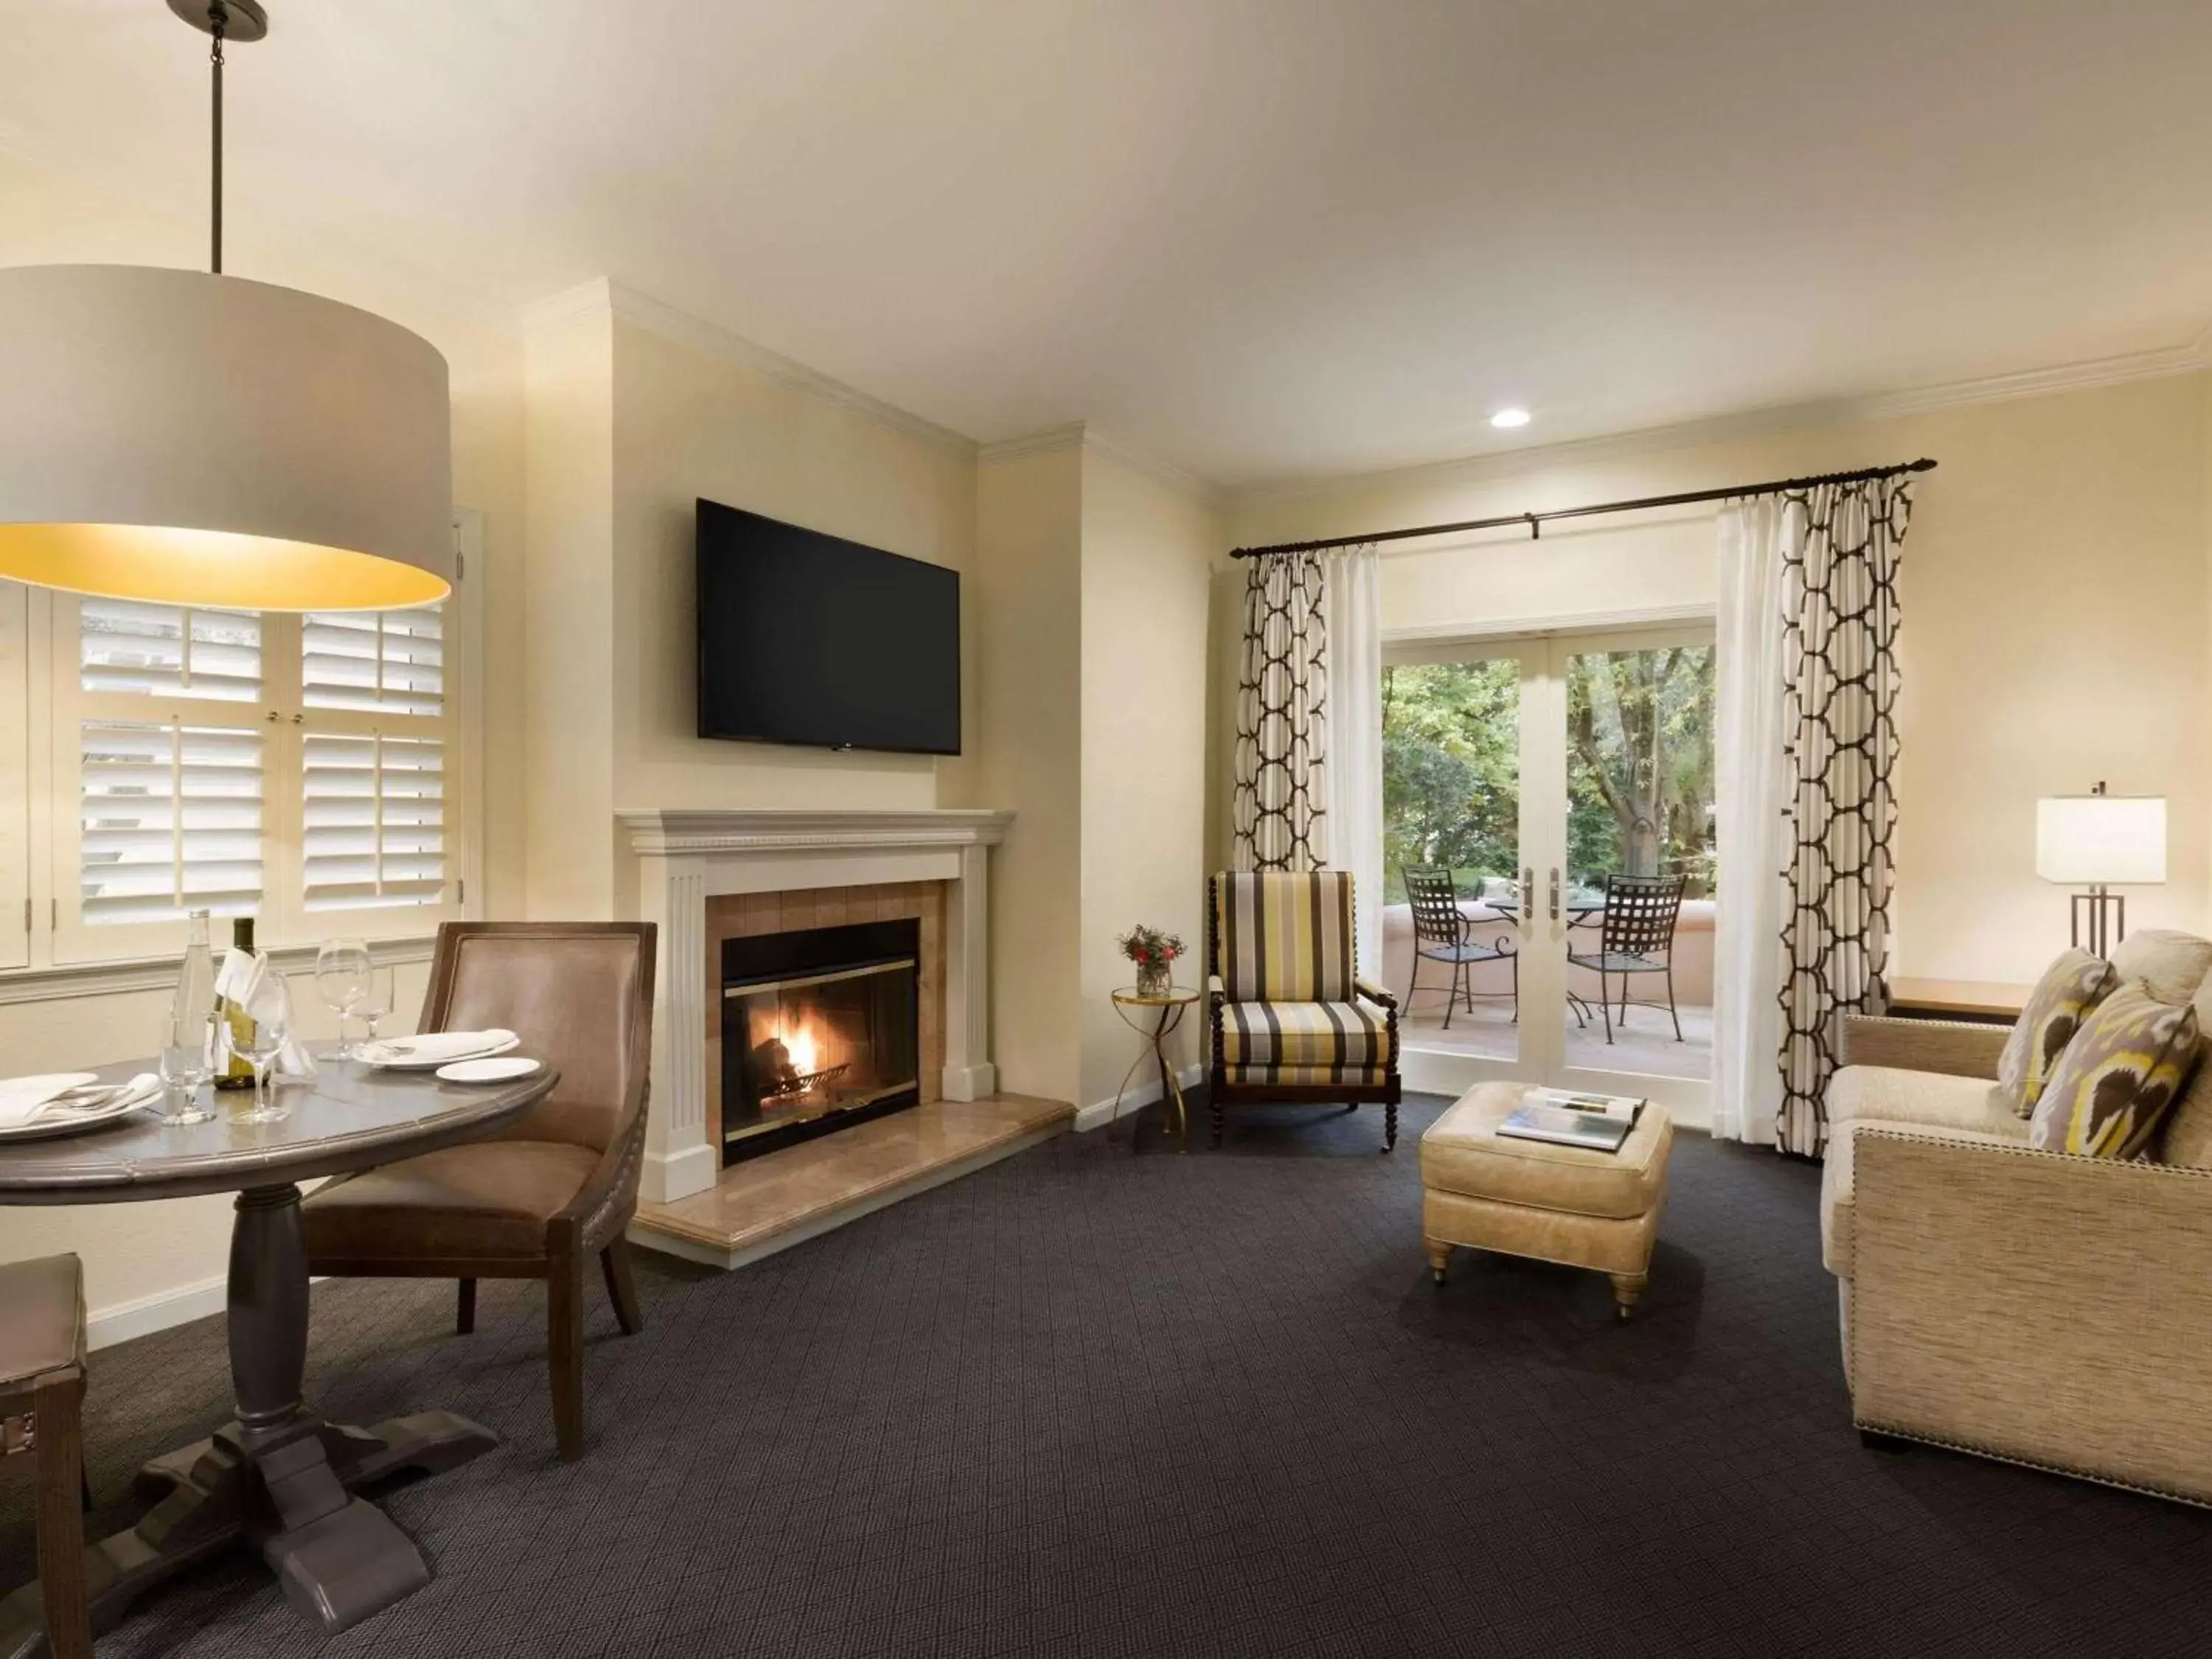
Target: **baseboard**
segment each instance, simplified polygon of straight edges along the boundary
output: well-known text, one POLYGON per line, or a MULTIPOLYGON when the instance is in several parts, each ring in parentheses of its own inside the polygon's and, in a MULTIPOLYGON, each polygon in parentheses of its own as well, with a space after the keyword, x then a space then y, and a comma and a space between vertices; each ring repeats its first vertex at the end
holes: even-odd
MULTIPOLYGON (((1074 1117, 1073 1127, 1079 1133, 1109 1126, 1118 1116, 1126 1116, 1161 1100, 1163 1091, 1156 1078, 1141 1088, 1132 1089, 1120 1098, 1118 1114, 1115 1101, 1110 1097, 1081 1108, 1074 1117)), ((1181 1069, 1176 1074, 1178 1085, 1187 1091, 1205 1079, 1205 1066, 1194 1063, 1181 1069)))
POLYGON ((226 1311, 228 1277, 217 1276, 173 1290, 129 1301, 90 1313, 88 1321, 88 1347, 97 1350, 226 1311))
POLYGON ((997 1071, 994 1063, 985 1062, 965 1066, 947 1066, 942 1069, 940 1083, 942 1097, 948 1100, 970 1102, 986 1099, 998 1091, 997 1071))
POLYGON ((647 1151, 644 1158, 640 1176, 639 1195, 649 1202, 667 1203, 712 1188, 720 1166, 713 1148, 701 1144, 671 1155, 647 1151))

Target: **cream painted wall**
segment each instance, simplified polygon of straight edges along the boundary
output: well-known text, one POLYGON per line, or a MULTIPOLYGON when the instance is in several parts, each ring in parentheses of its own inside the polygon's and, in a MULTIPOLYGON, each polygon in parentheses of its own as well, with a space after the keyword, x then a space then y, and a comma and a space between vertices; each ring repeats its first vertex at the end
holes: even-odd
POLYGON ((526 343, 526 586, 525 594, 527 915, 532 919, 605 919, 616 915, 615 615, 617 586, 614 540, 613 319, 605 311, 569 316, 532 332, 526 343))
POLYGON ((991 923, 994 1050, 1003 1090, 1079 1102, 1082 809, 1082 453, 1071 447, 1009 459, 985 461, 977 468, 973 614, 978 710, 976 753, 962 781, 974 793, 962 804, 1010 808, 1016 815, 1004 845, 994 851, 991 923))
MULTIPOLYGON (((1080 891, 1081 1105, 1108 1105, 1142 1042, 1115 1014, 1109 994, 1134 976, 1114 939, 1137 921, 1180 933, 1192 953, 1177 968, 1178 981, 1202 984, 1208 687, 1208 607, 1212 564, 1226 549, 1220 511, 1190 490, 1169 484, 1094 443, 1082 449, 1080 891)), ((1191 1011, 1172 1048, 1179 1066, 1197 1060, 1201 1019, 1191 1011)))
MULTIPOLYGON (((235 275, 310 290, 374 311, 422 334, 446 355, 451 375, 455 500, 483 514, 483 581, 485 799, 483 899, 488 914, 516 913, 523 905, 522 459, 522 356, 520 337, 494 320, 453 308, 400 273, 337 249, 308 253, 235 220, 227 229, 228 267, 235 275)), ((0 1209, 0 1261, 68 1249, 82 1256, 96 1337, 161 1322, 165 1311, 210 1312, 227 1263, 230 1201, 219 1198, 68 1209, 0 1209)), ((104 194, 60 170, 31 165, 0 151, 0 264, 88 262, 200 266, 206 253, 206 226, 195 212, 169 216, 104 194)), ((0 1076, 102 1064, 150 1053, 161 994, 131 992, 0 1005, 0 1076)), ((425 977, 422 966, 401 968, 396 1030, 410 1029, 425 977)), ((295 1002, 319 1018, 306 987, 295 1002)))
MULTIPOLYGON (((1934 456, 1940 470, 1921 480, 1903 558, 1897 968, 1908 974, 2012 981, 2031 978, 2065 939, 2065 897, 2033 875, 2034 799, 2040 794, 2081 791, 2101 777, 2118 793, 2165 793, 2170 800, 2170 883, 2130 893, 2131 923, 2205 929, 2212 877, 2212 784, 2203 762, 2212 732, 2212 397, 2208 376, 2193 375, 1625 454, 1614 446, 1559 456, 1512 457, 1240 497, 1231 507, 1231 538, 1243 544, 1458 520, 1934 456)), ((1471 549, 1394 556, 1384 560, 1386 626, 1443 627, 1699 602, 1712 592, 1711 514, 1680 512, 1585 529, 1480 538, 1471 549)), ((1217 763, 1214 791, 1226 796, 1226 768, 1217 763)))
POLYGON ((972 447, 933 441, 702 347, 618 318, 614 323, 615 793, 618 807, 708 806, 932 808, 938 804, 937 760, 931 757, 848 752, 703 739, 696 736, 695 503, 702 497, 959 570, 969 565, 975 537, 975 464, 972 447))

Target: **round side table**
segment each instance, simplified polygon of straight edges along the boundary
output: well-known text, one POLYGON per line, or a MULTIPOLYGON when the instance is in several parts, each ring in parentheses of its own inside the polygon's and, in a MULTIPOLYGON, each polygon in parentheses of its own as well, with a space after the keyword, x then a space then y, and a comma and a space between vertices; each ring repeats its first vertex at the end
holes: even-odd
MULTIPOLYGON (((1200 993, 1192 988, 1172 987, 1166 992, 1155 994, 1142 994, 1133 988, 1115 989, 1111 994, 1117 1013, 1126 1024, 1146 1037, 1160 1079, 1164 1120, 1171 1103, 1179 1149, 1187 1151, 1188 1123, 1185 1102, 1173 1067, 1164 1052, 1165 1040, 1178 1028, 1188 1009, 1200 1000, 1200 993)), ((1133 1076, 1148 1055, 1140 1053, 1128 1068, 1116 1093, 1113 1119, 1109 1123, 1109 1139, 1120 1115, 1121 1103, 1133 1076)))

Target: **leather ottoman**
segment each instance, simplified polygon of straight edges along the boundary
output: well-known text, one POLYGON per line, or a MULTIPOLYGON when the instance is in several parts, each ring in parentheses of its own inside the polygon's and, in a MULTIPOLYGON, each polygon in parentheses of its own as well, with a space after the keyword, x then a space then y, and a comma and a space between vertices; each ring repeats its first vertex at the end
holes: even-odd
POLYGON ((1424 1237, 1434 1280, 1442 1285, 1454 1246, 1483 1249, 1603 1272, 1610 1277, 1620 1316, 1626 1319, 1644 1287, 1665 1190, 1673 1125, 1662 1107, 1647 1103, 1621 1149, 1613 1153, 1498 1136, 1496 1127, 1520 1104, 1528 1087, 1508 1082, 1486 1082, 1468 1091, 1426 1130, 1420 1144, 1424 1237))

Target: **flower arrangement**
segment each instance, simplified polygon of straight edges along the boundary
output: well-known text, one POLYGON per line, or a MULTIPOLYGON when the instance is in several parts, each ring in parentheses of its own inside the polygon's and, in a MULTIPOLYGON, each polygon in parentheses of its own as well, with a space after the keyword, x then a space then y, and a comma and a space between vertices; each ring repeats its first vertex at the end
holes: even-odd
POLYGON ((1172 963, 1185 953, 1186 947, 1179 935, 1139 924, 1117 939, 1118 949, 1137 966, 1137 988, 1140 994, 1152 995, 1164 994, 1171 986, 1172 963))

